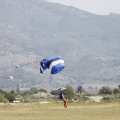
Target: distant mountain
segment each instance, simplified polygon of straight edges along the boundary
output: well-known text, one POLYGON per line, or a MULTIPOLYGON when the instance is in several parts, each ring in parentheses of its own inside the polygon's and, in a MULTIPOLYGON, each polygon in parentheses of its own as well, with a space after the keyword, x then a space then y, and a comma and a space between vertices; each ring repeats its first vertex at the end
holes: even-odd
POLYGON ((75 87, 82 85, 86 88, 91 88, 89 87, 97 88, 108 85, 112 87, 117 86, 120 82, 120 15, 113 13, 104 16, 92 14, 88 12, 72 7, 67 6, 55 3, 48 2, 44 0, 1 0, 0 3, 0 89, 15 89, 18 84, 20 85, 21 89, 36 86, 34 87, 45 88, 49 90, 56 88, 65 86, 66 84, 75 87), (50 75, 47 70, 43 76, 39 72, 39 61, 46 57, 53 55, 60 55, 65 61, 66 66, 64 70, 58 74, 54 76, 50 75), (17 68, 14 66, 20 66, 17 68))

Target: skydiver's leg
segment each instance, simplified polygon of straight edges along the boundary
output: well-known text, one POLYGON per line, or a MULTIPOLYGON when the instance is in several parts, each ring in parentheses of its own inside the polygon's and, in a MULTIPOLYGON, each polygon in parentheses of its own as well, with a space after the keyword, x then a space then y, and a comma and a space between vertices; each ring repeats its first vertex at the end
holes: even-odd
POLYGON ((67 101, 64 97, 63 102, 64 100, 64 107, 67 108, 67 101))

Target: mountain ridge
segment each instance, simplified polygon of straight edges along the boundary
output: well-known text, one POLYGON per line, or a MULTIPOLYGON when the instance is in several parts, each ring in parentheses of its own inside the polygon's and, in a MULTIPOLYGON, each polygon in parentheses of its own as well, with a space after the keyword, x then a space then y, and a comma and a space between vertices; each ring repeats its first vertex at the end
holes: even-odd
POLYGON ((19 1, 9 0, 1 0, 0 9, 0 43, 1 41, 0 48, 0 81, 1 83, 0 88, 6 88, 10 89, 12 88, 16 88, 17 84, 21 83, 22 88, 35 86, 48 89, 51 89, 65 86, 66 84, 71 85, 74 87, 85 84, 87 89, 90 86, 95 87, 99 87, 103 85, 109 85, 113 87, 119 84, 120 62, 120 46, 119 48, 120 40, 119 42, 120 34, 119 35, 120 27, 120 17, 112 15, 112 16, 107 15, 107 16, 96 15, 80 10, 76 8, 49 2, 42 0, 38 2, 37 0, 23 0, 19 1), (55 76, 51 76, 47 71, 43 76, 39 72, 39 61, 46 57, 53 55, 60 55, 65 61, 66 68, 60 73, 55 76), (8 76, 13 76, 14 78, 12 81, 8 76), (16 65, 21 66, 16 70, 16 65))

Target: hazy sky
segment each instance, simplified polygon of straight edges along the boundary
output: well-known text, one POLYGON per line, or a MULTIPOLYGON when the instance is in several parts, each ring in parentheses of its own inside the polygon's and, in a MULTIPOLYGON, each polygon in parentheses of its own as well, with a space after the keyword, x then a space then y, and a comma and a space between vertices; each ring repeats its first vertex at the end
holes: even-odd
POLYGON ((96 14, 105 15, 111 13, 109 12, 119 13, 120 15, 120 0, 48 0, 46 1, 54 2, 67 5, 69 6, 73 6, 85 11, 90 12, 96 14))

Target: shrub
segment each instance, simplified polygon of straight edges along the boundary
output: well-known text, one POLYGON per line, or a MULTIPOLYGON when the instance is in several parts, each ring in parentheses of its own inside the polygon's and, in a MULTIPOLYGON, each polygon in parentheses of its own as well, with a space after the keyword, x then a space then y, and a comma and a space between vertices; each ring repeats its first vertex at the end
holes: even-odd
POLYGON ((1 95, 0 93, 0 102, 2 102, 6 103, 7 101, 7 100, 2 93, 1 95))

